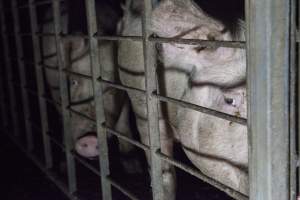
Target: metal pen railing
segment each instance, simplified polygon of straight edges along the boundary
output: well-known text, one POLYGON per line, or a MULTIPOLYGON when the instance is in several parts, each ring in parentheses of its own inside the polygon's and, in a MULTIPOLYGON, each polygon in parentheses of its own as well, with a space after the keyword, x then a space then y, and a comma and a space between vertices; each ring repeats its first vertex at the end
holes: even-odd
MULTIPOLYGON (((287 93, 296 90, 296 73, 295 68, 289 67, 296 59, 295 41, 299 42, 299 31, 295 30, 296 25, 294 20, 296 11, 292 9, 291 16, 287 12, 290 8, 287 3, 282 0, 272 0, 281 5, 274 11, 266 12, 268 17, 265 21, 254 17, 258 15, 262 16, 264 7, 271 8, 274 2, 270 0, 257 1, 250 5, 249 0, 246 0, 246 6, 247 42, 233 41, 212 41, 192 39, 164 38, 154 37, 149 30, 151 19, 152 4, 151 0, 144 0, 144 11, 142 23, 143 36, 105 36, 97 34, 95 0, 86 0, 86 5, 88 28, 88 35, 80 34, 71 35, 62 33, 60 10, 60 0, 37 1, 29 0, 29 4, 17 6, 16 0, 12 0, 12 7, 14 22, 14 34, 6 33, 5 22, 5 12, 1 12, 2 35, 5 57, 5 64, 8 75, 8 82, 12 116, 14 128, 18 128, 18 120, 15 113, 16 101, 13 87, 20 86, 22 93, 22 99, 24 110, 24 119, 30 119, 30 111, 28 107, 28 93, 38 96, 42 124, 41 129, 45 152, 46 168, 41 163, 35 162, 71 199, 76 197, 72 194, 77 190, 75 163, 75 159, 92 171, 101 178, 102 198, 106 200, 112 199, 111 185, 131 199, 139 199, 138 197, 110 177, 107 141, 107 134, 114 135, 120 139, 150 153, 151 157, 151 174, 153 199, 158 200, 162 199, 163 192, 162 179, 162 162, 166 162, 216 187, 236 199, 248 199, 247 196, 203 174, 197 169, 191 167, 160 152, 160 143, 158 117, 158 106, 160 102, 172 103, 210 115, 244 125, 249 127, 248 135, 250 147, 250 199, 287 199, 286 191, 291 191, 289 195, 291 199, 295 199, 297 189, 296 180, 292 177, 296 172, 296 164, 299 160, 296 150, 295 114, 295 107, 286 105, 296 105, 296 93, 287 93), (247 90, 249 94, 248 103, 248 120, 179 100, 157 94, 157 84, 155 77, 156 53, 154 47, 156 43, 175 43, 213 47, 243 48, 247 50, 248 70, 247 90), (148 118, 148 131, 150 139, 150 146, 146 145, 106 126, 103 105, 103 95, 102 86, 107 86, 145 96, 147 100, 148 118), (143 44, 146 85, 146 91, 103 80, 101 76, 98 41, 138 41, 143 44), (64 132, 64 145, 57 145, 66 152, 68 172, 68 189, 56 180, 48 170, 52 165, 52 159, 50 141, 59 144, 54 138, 49 135, 46 102, 60 105, 62 109, 64 132), (100 148, 100 171, 86 162, 75 154, 71 134, 71 113, 82 117, 97 125, 97 132, 100 148), (77 37, 89 39, 92 71, 91 76, 72 71, 66 68, 62 40, 66 38, 75 38, 77 37), (96 120, 73 109, 69 101, 67 80, 69 76, 75 76, 93 81, 96 120), (60 78, 60 95, 63 102, 56 102, 44 96, 43 76, 42 72, 43 68, 58 71, 60 78), (38 32, 37 26, 36 5, 52 4, 55 28, 54 33, 46 33, 38 32), (43 64, 40 50, 39 37, 55 37, 56 41, 58 66, 50 66, 43 64), (15 37, 17 48, 17 60, 22 84, 12 82, 11 61, 8 51, 8 35, 15 37), (35 66, 37 77, 38 92, 28 89, 27 87, 24 64, 29 62, 35 66), (19 31, 18 9, 29 8, 31 21, 31 33, 26 33, 19 31), (32 37, 34 49, 34 62, 25 59, 22 50, 21 42, 23 35, 32 37), (290 183, 287 175, 277 182, 268 183, 287 171, 283 165, 287 165, 287 155, 290 155, 290 183), (276 25, 275 17, 281 17, 285 20, 280 29, 270 32, 276 25), (282 35, 282 40, 277 43, 283 44, 282 49, 278 50, 272 45, 278 35, 282 35), (277 171, 269 165, 277 161, 284 171, 277 171), (272 40, 261 39, 259 33, 269 33, 272 40), (284 188, 284 194, 277 194, 282 191, 278 185, 289 185, 290 189, 284 188), (289 30, 288 25, 291 21, 292 35, 288 36, 285 30, 289 30), (274 142, 282 147, 279 149, 269 143, 274 142), (273 92, 280 99, 275 101, 272 97, 273 92), (289 88, 277 89, 288 84, 289 88), (271 48, 265 50, 264 45, 271 48), (263 103, 263 108, 257 103, 263 103), (290 58, 286 53, 290 52, 290 58), (290 45, 292 49, 287 49, 290 45), (285 137, 289 138, 289 143, 285 137), (266 55, 263 59, 262 55, 266 55)), ((34 161, 28 150, 33 148, 30 122, 26 122, 27 143, 30 148, 25 151, 34 161)), ((295 6, 295 1, 293 0, 291 7, 295 6)), ((3 11, 3 5, 0 5, 0 11, 3 11)), ((5 106, 2 99, 1 107, 5 106)), ((14 129, 17 137, 18 130, 14 129)))

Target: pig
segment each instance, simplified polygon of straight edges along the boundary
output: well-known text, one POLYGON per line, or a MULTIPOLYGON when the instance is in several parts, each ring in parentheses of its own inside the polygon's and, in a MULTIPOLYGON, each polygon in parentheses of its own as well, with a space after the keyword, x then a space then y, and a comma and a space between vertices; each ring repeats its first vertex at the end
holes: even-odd
MULTIPOLYGON (((109 87, 103 86, 104 109, 106 121, 105 125, 129 137, 133 136, 130 124, 129 117, 130 105, 129 100, 125 92, 109 87)), ((71 113, 71 132, 75 151, 80 155, 87 158, 92 159, 99 155, 99 148, 96 133, 96 127, 95 123, 76 114, 71 113)), ((64 56, 67 70, 89 76, 91 76, 91 67, 88 40, 82 37, 71 38, 63 37, 64 56)), ((69 91, 70 101, 72 109, 89 117, 95 120, 95 111, 93 97, 93 88, 92 81, 75 75, 69 75, 69 91)), ((106 41, 102 41, 98 44, 101 57, 100 59, 102 68, 102 79, 109 81, 118 83, 118 71, 116 67, 116 49, 115 42, 106 41)), ((121 14, 115 13, 114 7, 111 6, 110 1, 97 1, 97 5, 98 21, 98 34, 114 34, 118 20, 121 14), (108 23, 108 19, 113 20, 108 23)), ((54 37, 43 37, 42 41, 43 55, 43 64, 47 66, 57 66, 56 47, 54 37)), ((55 101, 60 102, 59 76, 58 72, 46 67, 45 72, 47 83, 50 89, 51 95, 55 101)), ((68 26, 75 32, 84 27, 71 25, 69 19, 77 13, 71 10, 62 15, 61 25, 64 33, 69 33, 68 26)), ((127 172, 132 173, 139 171, 138 163, 133 157, 131 162, 130 159, 122 160, 122 164, 127 172)), ((121 153, 127 155, 126 159, 134 150, 133 146, 119 140, 119 148, 121 153)), ((50 22, 43 25, 43 32, 54 32, 53 22, 50 22)), ((61 113, 61 108, 57 105, 57 110, 61 113)), ((77 1, 72 2, 74 5, 77 1)), ((81 11, 84 10, 81 6, 81 11)))
MULTIPOLYGON (((209 108, 232 115, 246 118, 247 110, 246 89, 245 85, 246 75, 246 59, 245 50, 221 47, 214 48, 201 46, 170 43, 162 43, 157 46, 158 60, 156 68, 159 94, 209 108)), ((174 142, 179 142, 191 162, 204 174, 233 189, 245 195, 248 195, 248 152, 247 127, 242 125, 175 105, 159 103, 159 126, 161 145, 161 152, 171 157, 173 156, 173 148, 174 142)), ((200 7, 200 1, 183 0, 162 0, 152 11, 151 31, 160 37, 210 40, 239 41, 245 41, 243 21, 238 19, 232 27, 228 28, 227 24, 211 16, 200 7)), ((142 43, 138 41, 119 41, 118 58, 120 79, 122 83, 127 86, 145 90, 145 74, 142 43)), ((138 12, 132 8, 140 8, 140 1, 131 0, 127 5, 124 16, 120 22, 120 34, 126 36, 142 36, 141 17, 142 10, 138 12)), ((136 117, 136 121, 142 144, 149 145, 146 98, 133 92, 128 92, 136 117)), ((164 193, 163 199, 168 200, 175 199, 176 189, 176 174, 173 166, 163 162, 162 171, 163 189, 164 193)), ((150 154, 146 154, 147 160, 150 161, 150 154)))

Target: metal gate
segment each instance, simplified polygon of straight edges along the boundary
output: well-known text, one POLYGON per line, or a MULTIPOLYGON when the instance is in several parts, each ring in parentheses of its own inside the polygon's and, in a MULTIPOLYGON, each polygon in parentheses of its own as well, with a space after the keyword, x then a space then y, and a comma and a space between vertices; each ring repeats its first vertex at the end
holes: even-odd
POLYGON ((298 156, 299 148, 298 123, 298 95, 300 91, 298 85, 299 69, 299 33, 296 29, 299 25, 299 3, 294 0, 246 0, 247 42, 210 41, 181 39, 158 38, 153 36, 149 30, 152 5, 151 0, 144 0, 144 10, 142 24, 144 34, 140 37, 104 36, 97 34, 95 0, 85 0, 88 26, 88 35, 66 35, 62 33, 60 10, 60 0, 36 0, 20 1, 15 0, 7 1, 1 0, 0 12, 3 57, 1 69, 1 132, 6 133, 57 185, 70 199, 76 199, 74 193, 77 189, 75 158, 101 178, 102 198, 106 200, 112 199, 111 186, 116 188, 132 199, 139 199, 134 193, 128 190, 110 176, 106 134, 116 135, 120 140, 124 140, 151 154, 152 191, 154 199, 158 200, 162 198, 162 172, 161 165, 162 161, 167 162, 208 183, 225 192, 236 199, 275 200, 296 199, 296 195, 299 191, 300 174, 297 167, 299 163, 298 156), (195 44, 206 46, 220 46, 234 48, 245 48, 247 53, 247 73, 248 115, 247 120, 167 97, 156 94, 155 67, 156 60, 154 47, 156 43, 170 43, 195 44), (158 125, 158 113, 157 106, 160 101, 173 103, 244 125, 248 126, 249 150, 249 172, 250 192, 248 197, 206 176, 200 172, 160 152, 160 145, 158 125), (97 133, 100 146, 100 170, 91 166, 73 153, 73 147, 70 129, 70 113, 84 115, 75 112, 69 102, 67 81, 69 76, 80 76, 92 80, 95 102, 97 133), (108 85, 122 90, 134 92, 146 96, 147 100, 150 147, 129 138, 105 126, 101 85, 108 85), (97 44, 98 40, 126 40, 139 41, 143 43, 146 74, 146 90, 144 91, 112 83, 101 79, 98 56, 99 49, 97 44), (89 39, 92 70, 92 76, 88 77, 66 70, 66 64, 63 56, 62 41, 63 37, 84 37, 89 39), (58 67, 53 69, 60 73, 60 90, 61 102, 55 102, 45 96, 43 68, 48 67, 41 63, 40 37, 55 37, 57 49, 58 67), (47 103, 59 104, 62 109, 64 136, 64 146, 52 138, 49 131, 47 103), (65 153, 67 164, 67 187, 50 170, 53 166, 52 143, 57 144, 65 153), (39 33, 37 10, 46 3, 52 5, 55 32, 47 33, 39 33), (32 153, 35 147, 33 129, 37 129, 42 133, 43 159, 39 159, 32 153), (40 124, 35 124, 32 120, 29 95, 35 95, 38 100, 40 119, 40 124), (36 89, 29 89, 26 74, 27 65, 33 66, 36 74, 36 89), (26 59, 23 43, 23 37, 30 37, 32 44, 33 50, 33 60, 26 59), (27 10, 29 17, 30 33, 21 29, 20 18, 20 13, 23 9, 27 10), (26 143, 20 142, 20 132, 25 131, 26 143), (17 107, 21 103, 23 110, 23 116, 18 115, 17 107), (11 47, 10 38, 14 38, 15 49, 11 47), (15 51, 17 57, 12 57, 11 51, 15 51), (13 78, 17 70, 19 79, 13 78), (24 123, 25 130, 21 130, 21 123, 24 123), (7 28, 13 24, 13 29, 7 28), (21 98, 17 97, 19 91, 21 98))

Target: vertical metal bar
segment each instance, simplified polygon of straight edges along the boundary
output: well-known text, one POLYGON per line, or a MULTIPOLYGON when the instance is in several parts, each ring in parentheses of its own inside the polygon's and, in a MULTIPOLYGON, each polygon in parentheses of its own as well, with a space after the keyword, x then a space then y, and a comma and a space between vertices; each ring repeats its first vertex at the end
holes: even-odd
MULTIPOLYGON (((298 53, 297 59, 298 69, 297 80, 298 78, 298 89, 297 93, 298 97, 298 113, 297 111, 298 115, 298 119, 297 121, 298 123, 297 131, 298 130, 297 134, 296 132, 298 139, 297 143, 298 147, 297 151, 298 155, 298 161, 299 163, 300 155, 300 118, 300 81, 300 38, 300 3, 298 0, 296 6, 298 6, 295 10, 298 12, 296 16, 298 16, 298 19, 296 19, 296 24, 298 25, 297 29, 298 29, 297 35, 298 39, 297 47, 298 53)), ((298 174, 297 181, 298 185, 297 190, 299 196, 300 194, 299 195, 300 190, 300 169, 298 165, 298 174)))
POLYGON ((59 69, 59 74, 60 92, 62 108, 63 123, 64 131, 64 141, 66 149, 66 154, 68 173, 68 185, 70 193, 74 193, 77 189, 76 171, 75 164, 75 159, 71 152, 74 144, 72 135, 71 130, 71 113, 67 108, 69 104, 68 81, 68 76, 63 71, 66 67, 65 53, 62 39, 61 35, 62 31, 61 23, 60 0, 53 0, 53 7, 54 27, 56 44, 57 52, 57 57, 59 69))
POLYGON ((19 74, 22 88, 21 88, 24 117, 25 121, 25 127, 27 142, 27 149, 29 152, 33 150, 33 142, 31 126, 28 120, 25 120, 30 118, 29 100, 28 95, 25 88, 27 85, 27 83, 25 75, 25 68, 23 60, 22 62, 23 55, 24 57, 23 50, 22 37, 18 34, 20 31, 19 15, 18 13, 17 4, 16 0, 12 0, 11 3, 13 17, 14 23, 14 30, 16 45, 17 53, 17 57, 19 70, 19 74))
POLYGON ((160 148, 159 120, 158 111, 158 101, 152 94, 157 92, 156 67, 156 53, 154 43, 149 42, 149 38, 152 33, 150 30, 151 23, 152 5, 152 0, 144 0, 144 11, 142 21, 143 44, 144 60, 146 76, 146 94, 148 125, 148 132, 150 139, 151 168, 151 180, 153 199, 158 200, 164 199, 163 198, 162 170, 162 162, 160 158, 155 154, 160 148))
POLYGON ((44 149, 45 162, 46 168, 51 168, 53 163, 52 159, 51 150, 51 146, 49 137, 47 133, 49 128, 48 125, 47 107, 47 103, 45 99, 43 97, 45 92, 44 79, 43 72, 41 67, 39 67, 39 63, 41 60, 41 52, 39 39, 37 35, 36 36, 36 32, 38 32, 38 27, 37 16, 35 8, 33 4, 35 0, 29 0, 29 9, 31 28, 34 56, 34 62, 36 74, 36 79, 37 89, 39 104, 40 116, 41 120, 43 141, 44 149))
POLYGON ((98 141, 100 148, 100 152, 99 156, 100 164, 101 179, 102 189, 102 195, 103 199, 108 200, 112 200, 111 190, 111 186, 106 177, 110 174, 109 167, 108 149, 106 131, 102 125, 105 121, 103 98, 102 83, 96 80, 101 76, 101 68, 99 60, 99 54, 100 52, 98 46, 98 40, 93 36, 97 34, 97 25, 96 12, 95 8, 96 8, 94 0, 86 0, 86 10, 88 26, 88 32, 90 48, 90 55, 92 71, 92 77, 94 97, 96 114, 96 120, 98 141))
POLYGON ((296 72, 296 36, 297 32, 296 25, 296 4, 295 0, 291 0, 291 24, 290 43, 291 47, 290 48, 290 199, 296 199, 297 190, 296 187, 296 182, 297 178, 296 174, 297 166, 297 160, 298 160, 296 148, 296 116, 297 118, 296 109, 296 77, 297 79, 296 72))
POLYGON ((10 62, 9 49, 9 39, 7 35, 7 31, 5 15, 3 4, 2 0, 1 0, 0 5, 0 10, 2 30, 1 37, 2 35, 3 45, 4 56, 8 85, 8 90, 10 101, 10 106, 11 104, 10 110, 12 118, 12 122, 13 126, 14 136, 19 137, 20 132, 19 127, 18 118, 16 110, 17 106, 15 91, 14 87, 12 83, 13 81, 12 70, 12 66, 10 62))
MULTIPOLYGON (((298 71, 297 77, 298 83, 298 89, 297 93, 298 97, 298 108, 297 112, 298 116, 298 122, 297 120, 298 125, 297 130, 298 132, 296 133, 298 138, 297 144, 298 150, 297 148, 298 158, 298 163, 300 159, 300 132, 299 134, 300 128, 300 114, 299 116, 300 110, 300 3, 299 1, 295 1, 296 6, 298 6, 299 7, 295 8, 295 12, 297 12, 296 17, 298 16, 298 18, 296 18, 297 34, 298 42, 296 46, 297 52, 298 52, 298 56, 296 59, 296 63, 298 71)), ((297 190, 298 194, 296 195, 300 195, 300 169, 298 165, 297 171, 298 169, 298 174, 297 181, 298 185, 297 186, 297 190)))
POLYGON ((247 2, 248 9, 247 16, 248 30, 247 37, 247 53, 248 75, 247 79, 248 89, 248 120, 249 142, 249 157, 250 200, 285 200, 289 199, 289 107, 289 63, 289 49, 290 43, 289 39, 290 17, 290 1, 282 0, 252 0, 247 2))

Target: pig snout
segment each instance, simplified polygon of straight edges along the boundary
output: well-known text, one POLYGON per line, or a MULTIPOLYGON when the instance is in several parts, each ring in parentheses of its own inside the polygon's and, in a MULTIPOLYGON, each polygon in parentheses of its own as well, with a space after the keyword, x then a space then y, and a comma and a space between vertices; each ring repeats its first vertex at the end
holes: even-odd
POLYGON ((77 140, 75 144, 75 151, 81 156, 92 159, 99 155, 99 149, 98 142, 96 134, 90 135, 92 134, 87 134, 77 139, 77 140))

